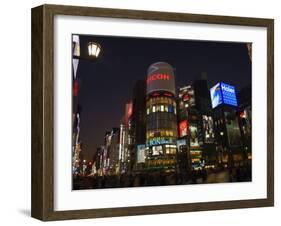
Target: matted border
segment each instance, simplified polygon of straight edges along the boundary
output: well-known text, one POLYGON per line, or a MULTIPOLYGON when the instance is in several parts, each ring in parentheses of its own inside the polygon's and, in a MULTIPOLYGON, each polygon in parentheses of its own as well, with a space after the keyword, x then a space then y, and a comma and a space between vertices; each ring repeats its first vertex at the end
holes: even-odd
POLYGON ((218 16, 160 12, 112 9, 68 6, 51 5, 44 5, 32 9, 32 208, 31 212, 33 217, 43 220, 55 220, 106 217, 147 214, 154 214, 178 212, 210 210, 272 206, 274 202, 274 124, 274 74, 273 70, 274 56, 274 21, 271 19, 247 18, 238 17, 218 16), (90 16, 114 18, 120 18, 150 20, 184 22, 191 22, 213 24, 252 26, 263 27, 267 28, 267 198, 263 199, 211 202, 146 206, 96 209, 86 210, 54 211, 54 155, 53 151, 54 119, 54 54, 54 15, 90 16))

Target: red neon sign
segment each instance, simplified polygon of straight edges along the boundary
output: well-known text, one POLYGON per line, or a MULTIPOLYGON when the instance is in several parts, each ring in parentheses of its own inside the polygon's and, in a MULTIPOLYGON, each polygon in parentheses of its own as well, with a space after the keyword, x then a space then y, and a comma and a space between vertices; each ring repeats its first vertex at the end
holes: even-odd
POLYGON ((169 74, 157 73, 158 74, 153 74, 148 77, 147 80, 147 84, 153 81, 158 80, 170 80, 170 76, 169 74))
POLYGON ((154 96, 158 96, 161 95, 157 92, 155 92, 151 95, 154 96))
POLYGON ((129 119, 131 116, 133 111, 132 107, 132 103, 130 103, 128 107, 127 115, 129 119))
POLYGON ((164 96, 172 97, 173 95, 170 93, 164 93, 164 96))
POLYGON ((246 115, 244 111, 240 112, 240 118, 246 118, 246 115))
POLYGON ((74 97, 78 96, 79 90, 79 84, 77 80, 75 80, 73 86, 73 96, 76 96, 74 97))
POLYGON ((184 101, 188 101, 190 99, 189 95, 184 95, 183 99, 184 101))
POLYGON ((186 120, 184 120, 180 122, 179 125, 179 129, 180 137, 187 136, 188 134, 188 121, 186 120))

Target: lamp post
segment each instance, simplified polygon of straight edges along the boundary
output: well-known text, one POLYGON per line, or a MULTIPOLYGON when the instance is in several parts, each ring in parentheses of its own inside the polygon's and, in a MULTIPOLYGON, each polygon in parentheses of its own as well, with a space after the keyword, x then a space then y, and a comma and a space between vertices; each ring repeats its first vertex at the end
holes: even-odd
POLYGON ((95 42, 89 42, 88 45, 88 53, 89 57, 94 58, 98 58, 99 54, 101 50, 101 48, 99 44, 95 42))
POLYGON ((94 42, 90 42, 87 44, 88 52, 88 56, 81 56, 80 49, 80 40, 79 35, 72 35, 72 49, 73 83, 73 107, 72 111, 73 115, 72 124, 73 122, 72 141, 72 149, 73 147, 72 153, 73 175, 78 175, 82 173, 83 169, 81 171, 81 150, 82 152, 80 137, 80 125, 81 115, 79 101, 79 81, 81 79, 78 73, 77 74, 78 69, 79 61, 84 60, 93 61, 97 59, 101 51, 101 47, 98 43, 94 42))

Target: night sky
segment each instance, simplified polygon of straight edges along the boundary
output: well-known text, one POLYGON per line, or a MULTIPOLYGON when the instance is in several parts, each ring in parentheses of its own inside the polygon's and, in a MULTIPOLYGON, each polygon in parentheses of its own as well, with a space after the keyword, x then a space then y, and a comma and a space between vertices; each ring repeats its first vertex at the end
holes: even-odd
POLYGON ((98 146, 102 145, 105 132, 113 127, 119 127, 122 118, 125 112, 125 103, 131 99, 133 88, 136 81, 145 78, 148 67, 153 63, 163 61, 172 65, 176 70, 176 86, 179 87, 191 84, 201 76, 201 72, 207 72, 209 87, 211 87, 220 81, 234 85, 237 91, 251 83, 251 63, 248 56, 247 48, 245 43, 236 43, 197 41, 157 39, 131 38, 107 36, 92 36, 80 35, 80 41, 81 55, 87 55, 87 42, 94 41, 100 44, 102 49, 99 57, 94 61, 80 60, 77 73, 80 81, 79 102, 82 108, 81 117, 81 142, 83 143, 82 150, 85 159, 91 160, 98 146))

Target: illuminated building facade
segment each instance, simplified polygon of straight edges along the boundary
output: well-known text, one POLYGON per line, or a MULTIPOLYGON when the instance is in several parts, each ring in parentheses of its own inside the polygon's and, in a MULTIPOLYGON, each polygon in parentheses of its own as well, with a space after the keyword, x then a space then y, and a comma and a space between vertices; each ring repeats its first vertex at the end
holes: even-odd
POLYGON ((147 168, 152 169, 160 169, 168 171, 175 171, 176 167, 176 157, 177 127, 177 117, 175 83, 174 71, 171 65, 164 62, 159 62, 151 65, 148 69, 146 84, 146 148, 146 159, 145 163, 147 168))
POLYGON ((118 173, 119 157, 119 148, 120 132, 119 128, 112 128, 112 129, 108 137, 108 141, 106 143, 106 148, 108 152, 107 155, 109 164, 108 167, 108 174, 113 175, 117 174, 118 173))
POLYGON ((195 99, 195 95, 193 86, 189 85, 184 87, 179 88, 178 93, 178 114, 179 136, 179 144, 181 139, 182 144, 179 148, 179 154, 181 149, 187 149, 187 161, 191 162, 192 167, 196 169, 196 168, 201 167, 202 159, 202 151, 200 139, 199 135, 201 130, 200 123, 200 115, 196 108, 195 99))
POLYGON ((211 88, 210 91, 212 106, 214 112, 214 116, 215 134, 217 143, 217 147, 219 154, 219 162, 224 164, 231 168, 236 165, 242 164, 244 156, 241 133, 239 125, 238 104, 237 100, 235 87, 221 82, 211 88))
POLYGON ((121 174, 125 173, 129 173, 131 170, 131 153, 133 152, 134 146, 134 129, 132 123, 132 121, 133 105, 131 101, 125 104, 125 114, 121 122, 120 128, 119 145, 119 171, 121 174))

